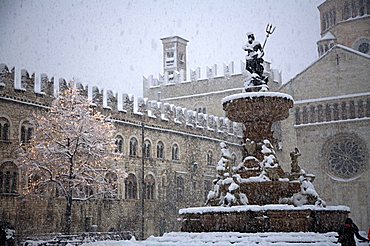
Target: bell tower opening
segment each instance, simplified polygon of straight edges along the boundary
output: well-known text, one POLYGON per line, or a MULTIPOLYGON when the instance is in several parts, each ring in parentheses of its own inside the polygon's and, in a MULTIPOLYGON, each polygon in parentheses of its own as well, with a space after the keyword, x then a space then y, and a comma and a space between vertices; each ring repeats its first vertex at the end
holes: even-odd
POLYGON ((186 80, 186 53, 186 48, 188 41, 178 36, 173 36, 171 37, 162 38, 163 50, 163 72, 168 75, 169 82, 174 79, 175 72, 180 72, 182 69, 184 72, 184 80, 186 80))

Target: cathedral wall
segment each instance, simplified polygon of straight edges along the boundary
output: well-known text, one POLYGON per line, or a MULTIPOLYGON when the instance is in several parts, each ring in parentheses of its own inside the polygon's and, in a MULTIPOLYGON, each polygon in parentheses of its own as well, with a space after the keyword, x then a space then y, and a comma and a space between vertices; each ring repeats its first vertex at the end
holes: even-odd
POLYGON ((370 39, 370 15, 365 16, 347 20, 340 23, 340 25, 333 26, 330 30, 334 35, 337 39, 337 43, 357 50, 357 47, 355 47, 356 43, 359 39, 364 38, 370 39))
POLYGON ((308 172, 312 173, 316 176, 315 183, 316 190, 325 201, 330 205, 345 205, 351 208, 351 216, 359 227, 363 230, 367 228, 370 221, 369 209, 370 175, 370 166, 368 153, 370 145, 370 134, 368 130, 369 119, 365 119, 346 123, 342 122, 299 126, 295 126, 297 133, 297 146, 303 146, 302 155, 299 160, 301 167, 308 172), (338 158, 351 158, 357 160, 358 156, 363 156, 363 166, 345 164, 350 162, 340 162, 338 158), (329 144, 342 144, 342 149, 339 149, 337 154, 330 148, 325 147, 329 144), (341 142, 341 136, 344 135, 354 137, 354 141, 341 142), (337 155, 336 164, 330 164, 329 160, 333 155, 337 155), (341 170, 347 170, 348 173, 344 178, 341 173, 341 170), (361 150, 356 152, 360 144, 361 150), (349 146, 343 147, 344 142, 349 146), (334 165, 332 169, 329 165, 334 165))
POLYGON ((370 67, 370 61, 369 59, 337 47, 335 47, 334 50, 323 56, 315 63, 294 78, 286 84, 281 87, 280 91, 292 95, 295 101, 319 98, 340 96, 359 93, 370 90, 370 86, 368 82, 369 75, 369 71, 363 68, 370 67))

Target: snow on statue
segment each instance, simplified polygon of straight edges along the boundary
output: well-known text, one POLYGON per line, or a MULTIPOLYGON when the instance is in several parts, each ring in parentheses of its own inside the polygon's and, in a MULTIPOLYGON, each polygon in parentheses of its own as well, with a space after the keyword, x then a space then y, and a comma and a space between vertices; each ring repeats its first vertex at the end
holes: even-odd
POLYGON ((262 46, 259 41, 255 40, 255 35, 251 32, 247 32, 247 42, 242 48, 246 53, 246 69, 250 75, 245 82, 245 86, 246 92, 261 91, 268 91, 268 87, 267 85, 268 81, 268 77, 263 75, 264 68, 263 65, 264 47, 266 43, 268 37, 273 33, 275 29, 272 25, 268 24, 266 28, 266 38, 262 46))
POLYGON ((213 190, 209 191, 205 205, 218 205, 227 206, 240 205, 244 205, 248 204, 248 199, 246 195, 240 191, 240 187, 241 179, 239 174, 233 174, 235 168, 232 167, 232 156, 230 152, 226 143, 222 142, 220 143, 221 151, 221 157, 216 167, 218 175, 217 178, 213 182, 214 185, 213 190))
POLYGON ((29 144, 21 146, 22 150, 19 159, 28 176, 28 189, 24 192, 37 194, 47 193, 62 196, 66 198, 65 225, 65 233, 70 234, 72 221, 72 205, 74 200, 86 200, 93 197, 115 197, 117 193, 117 183, 127 174, 116 164, 114 152, 114 138, 115 128, 108 118, 93 108, 87 98, 79 93, 78 89, 66 88, 58 98, 54 100, 50 109, 43 114, 34 115, 35 132, 29 144))

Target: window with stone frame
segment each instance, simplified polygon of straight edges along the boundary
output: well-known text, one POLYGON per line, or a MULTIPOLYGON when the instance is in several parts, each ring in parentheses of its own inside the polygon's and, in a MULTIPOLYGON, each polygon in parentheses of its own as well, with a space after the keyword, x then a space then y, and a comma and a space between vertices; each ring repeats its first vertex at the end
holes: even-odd
POLYGON ((173 58, 174 56, 174 51, 171 51, 167 52, 167 58, 173 58))
POLYGON ((352 119, 356 118, 356 112, 355 103, 352 99, 349 103, 349 118, 352 119))
POLYGON ((213 165, 214 163, 212 162, 214 162, 213 158, 213 154, 212 151, 208 151, 207 153, 206 160, 207 165, 213 165))
POLYGON ((151 158, 151 142, 149 140, 145 140, 144 143, 144 158, 151 158))
POLYGON ((184 178, 180 176, 177 176, 176 179, 176 196, 178 201, 179 201, 183 200, 184 196, 184 178))
POLYGON ((317 106, 318 116, 318 122, 323 122, 324 120, 324 118, 323 105, 319 105, 317 106))
POLYGON ((137 156, 138 141, 137 140, 135 137, 133 137, 130 139, 129 150, 129 155, 132 156, 137 156))
POLYGON ((368 155, 368 150, 366 144, 367 143, 355 134, 351 133, 341 133, 331 137, 327 139, 322 149, 322 153, 324 164, 324 168, 332 175, 339 178, 344 179, 351 179, 359 176, 365 172, 369 168, 368 155))
POLYGON ((300 109, 301 108, 297 107, 295 109, 295 123, 296 125, 300 125, 301 123, 301 114, 300 109))
POLYGON ((332 109, 330 104, 326 104, 325 107, 325 121, 328 122, 332 121, 332 115, 331 117, 332 113, 332 109))
POLYGON ((353 18, 357 16, 358 15, 358 11, 357 0, 353 1, 351 3, 351 17, 353 18))
POLYGON ((358 118, 363 118, 365 115, 364 104, 363 100, 359 99, 361 100, 358 100, 357 104, 358 108, 358 118))
POLYGON ((130 173, 125 180, 125 199, 137 199, 137 180, 135 175, 130 173))
POLYGON ((368 0, 358 0, 358 14, 359 16, 363 16, 366 12, 366 1, 368 0))
POLYGON ((157 158, 160 159, 164 159, 165 155, 164 150, 164 146, 163 142, 159 141, 157 144, 157 158))
POLYGON ((8 161, 1 164, 0 169, 0 193, 3 194, 17 194, 18 192, 18 179, 19 175, 17 166, 12 162, 8 161))
POLYGON ((334 120, 336 121, 340 119, 339 116, 339 105, 338 103, 334 103, 333 106, 333 120, 334 120))
POLYGON ((20 133, 20 142, 21 144, 25 144, 29 143, 33 133, 34 128, 32 124, 28 121, 26 121, 22 123, 20 133))
POLYGON ((343 20, 348 20, 346 19, 350 18, 351 14, 351 9, 350 4, 346 1, 344 4, 343 12, 342 17, 343 20))
POLYGON ((340 105, 341 119, 343 120, 347 119, 348 115, 347 112, 347 103, 344 101, 340 103, 340 105))
POLYGON ((9 142, 10 140, 10 124, 9 120, 4 117, 0 117, 0 142, 9 142))
POLYGON ((144 198, 149 200, 153 200, 154 199, 155 185, 155 180, 153 176, 153 175, 150 174, 145 177, 144 188, 144 198))
POLYGON ((115 141, 115 153, 120 154, 124 153, 123 152, 124 146, 123 147, 124 142, 123 137, 121 135, 117 135, 115 141))
POLYGON ((172 160, 179 160, 179 148, 177 144, 175 144, 177 143, 173 144, 172 149, 172 160))
POLYGON ((302 112, 303 110, 302 115, 302 120, 303 124, 307 124, 308 122, 308 110, 307 106, 304 106, 302 112))

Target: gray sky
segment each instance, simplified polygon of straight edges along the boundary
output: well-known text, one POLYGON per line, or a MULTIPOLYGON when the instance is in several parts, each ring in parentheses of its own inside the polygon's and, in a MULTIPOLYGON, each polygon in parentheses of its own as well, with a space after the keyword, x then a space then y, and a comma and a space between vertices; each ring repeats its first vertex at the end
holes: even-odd
POLYGON ((194 69, 200 65, 202 77, 206 77, 205 67, 217 64, 221 73, 223 63, 234 61, 238 71, 240 60, 244 60, 245 54, 241 48, 246 40, 245 34, 249 31, 254 32, 257 40, 262 43, 265 37, 265 27, 268 22, 278 27, 267 42, 265 59, 272 62, 272 67, 283 71, 283 82, 287 81, 317 59, 316 42, 319 38, 319 14, 317 7, 324 0, 112 0, 108 1, 88 0, 24 0, 0 0, 0 63, 27 69, 30 73, 34 72, 60 76, 68 80, 74 78, 84 84, 95 85, 122 93, 142 95, 142 76, 153 74, 155 78, 162 72, 162 46, 160 38, 177 35, 189 40, 188 47, 188 69, 194 69))

